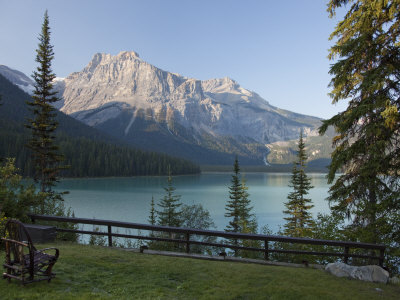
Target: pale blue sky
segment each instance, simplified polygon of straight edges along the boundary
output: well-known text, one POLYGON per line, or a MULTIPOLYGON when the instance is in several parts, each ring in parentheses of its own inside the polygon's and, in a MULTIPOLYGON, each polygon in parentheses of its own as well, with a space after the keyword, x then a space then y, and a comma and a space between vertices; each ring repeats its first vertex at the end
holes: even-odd
POLYGON ((301 113, 327 118, 344 109, 344 105, 332 105, 328 96, 330 76, 328 72, 331 63, 327 58, 329 48, 333 43, 327 40, 339 19, 329 19, 326 10, 326 1, 314 0, 287 0, 283 1, 269 0, 133 0, 129 1, 117 0, 110 1, 94 0, 0 0, 0 63, 30 75, 36 66, 34 59, 44 12, 48 8, 55 55, 53 69, 57 76, 62 77, 83 69, 96 52, 116 54, 124 50, 134 50, 146 61, 164 70, 203 80, 228 76, 235 80, 242 86, 258 93, 273 105, 301 113))

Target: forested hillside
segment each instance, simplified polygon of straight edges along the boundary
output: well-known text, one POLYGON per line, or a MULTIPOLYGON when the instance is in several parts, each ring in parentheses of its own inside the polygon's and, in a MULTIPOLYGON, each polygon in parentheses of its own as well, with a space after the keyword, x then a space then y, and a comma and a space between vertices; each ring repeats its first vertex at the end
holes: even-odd
MULTIPOLYGON (((161 175, 166 174, 169 165, 173 174, 179 174, 196 173, 200 171, 199 167, 189 161, 171 157, 166 155, 152 152, 146 152, 135 149, 121 142, 62 113, 57 111, 57 120, 60 126, 57 130, 58 142, 65 157, 65 164, 72 166, 62 175, 75 177, 88 176, 123 176, 146 175, 161 175)), ((0 93, 1 97, 0 116, 0 157, 16 157, 16 164, 22 171, 23 175, 28 176, 32 174, 32 166, 29 154, 25 144, 29 136, 29 131, 23 127, 30 112, 25 102, 30 100, 30 96, 11 83, 0 74, 0 93)))

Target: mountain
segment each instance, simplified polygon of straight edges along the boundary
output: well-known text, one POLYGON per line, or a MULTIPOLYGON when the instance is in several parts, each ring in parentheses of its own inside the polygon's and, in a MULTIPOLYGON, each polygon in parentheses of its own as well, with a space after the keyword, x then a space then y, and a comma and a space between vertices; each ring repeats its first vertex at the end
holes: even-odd
POLYGON ((23 73, 19 71, 10 68, 4 65, 0 65, 0 74, 10 81, 12 83, 16 85, 25 92, 29 94, 32 94, 34 89, 34 84, 33 80, 28 77, 23 73))
MULTIPOLYGON (((3 122, 17 126, 23 127, 26 122, 28 117, 31 117, 31 113, 26 102, 31 101, 32 100, 29 94, 24 91, 18 82, 25 80, 28 82, 29 78, 21 72, 12 69, 5 66, 1 66, 5 68, 0 68, 3 71, 7 69, 8 78, 0 74, 0 92, 2 104, 0 107, 0 117, 3 122), (8 77, 13 79, 12 82, 8 77), (18 90, 15 86, 19 86, 18 90)), ((90 138, 94 140, 109 141, 109 142, 123 144, 123 142, 119 141, 115 138, 104 133, 92 127, 88 126, 61 112, 56 111, 56 117, 59 124, 59 130, 64 133, 71 136, 90 138)), ((34 86, 32 81, 28 84, 34 86)))
MULTIPOLYGON (((199 173, 199 168, 194 163, 162 154, 145 152, 135 149, 124 142, 103 132, 82 123, 60 111, 56 111, 56 118, 59 123, 57 130, 57 144, 60 145, 61 151, 65 156, 65 163, 72 166, 62 175, 75 177, 90 176, 123 176, 146 175, 166 175, 170 166, 172 174, 199 173)), ((32 175, 33 168, 28 151, 25 145, 30 136, 30 131, 23 126, 32 115, 26 102, 31 101, 31 97, 0 74, 0 93, 1 97, 0 108, 0 157, 16 157, 16 164, 22 171, 23 175, 28 176, 32 175)))
POLYGON ((97 53, 82 71, 73 73, 66 78, 57 82, 56 87, 63 100, 59 106, 61 111, 87 124, 143 149, 161 151, 190 159, 202 164, 232 164, 234 155, 239 155, 242 164, 264 164, 271 147, 266 146, 279 141, 297 140, 301 129, 306 137, 316 136, 321 119, 314 117, 298 114, 272 106, 257 94, 242 87, 231 78, 214 79, 201 81, 162 70, 142 60, 137 53, 125 51, 115 55, 97 53))

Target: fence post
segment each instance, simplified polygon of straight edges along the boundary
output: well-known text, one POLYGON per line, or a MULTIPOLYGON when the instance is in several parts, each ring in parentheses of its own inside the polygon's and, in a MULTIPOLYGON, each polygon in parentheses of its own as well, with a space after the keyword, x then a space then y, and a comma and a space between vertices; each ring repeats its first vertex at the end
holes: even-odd
POLYGON ((112 247, 112 234, 111 236, 112 232, 111 225, 108 225, 108 246, 111 247, 112 247))
MULTIPOLYGON (((386 249, 384 245, 376 245, 361 243, 344 242, 324 240, 317 240, 311 243, 308 239, 300 239, 276 236, 271 238, 271 242, 276 241, 279 243, 290 243, 313 244, 339 247, 344 249, 335 250, 335 254, 343 258, 343 262, 349 264, 349 259, 355 256, 365 259, 373 259, 378 261, 381 267, 384 263, 386 249), (373 256, 361 255, 357 255, 357 253, 350 253, 350 248, 359 249, 357 248, 373 249, 373 256)), ((116 223, 112 221, 104 220, 97 220, 94 223, 92 220, 83 218, 73 218, 39 215, 28 215, 34 224, 36 220, 44 220, 58 222, 67 222, 98 225, 108 228, 108 232, 94 232, 82 230, 71 230, 60 228, 56 229, 62 232, 72 232, 84 234, 96 234, 108 237, 108 246, 112 248, 113 244, 112 235, 113 237, 112 228, 113 224, 118 227, 128 226, 125 228, 132 228, 149 230, 158 232, 157 230, 169 232, 170 239, 159 239, 173 242, 172 236, 173 228, 168 229, 158 226, 150 226, 146 224, 139 224, 123 222, 116 223)), ((217 243, 210 243, 214 246, 234 249, 235 256, 237 255, 239 246, 239 240, 246 240, 247 237, 261 242, 264 241, 264 250, 260 244, 256 249, 254 248, 250 249, 259 252, 264 252, 264 259, 269 261, 269 237, 265 235, 258 235, 257 237, 244 234, 240 235, 236 235, 231 233, 226 234, 215 231, 209 231, 212 236, 217 236, 232 241, 229 245, 217 243)), ((190 235, 208 235, 207 231, 196 231, 196 229, 192 229, 178 228, 179 241, 174 242, 180 246, 185 245, 185 249, 186 253, 190 253, 190 243, 191 245, 190 235)), ((283 253, 304 254, 319 255, 318 252, 310 251, 283 251, 278 249, 274 249, 273 243, 270 251, 273 253, 283 253)), ((127 238, 146 239, 146 236, 141 236, 125 235, 127 238)), ((149 240, 160 240, 151 235, 149 240)), ((195 239, 194 244, 198 243, 195 239)), ((327 251, 326 255, 331 254, 327 251)))
POLYGON ((347 246, 345 246, 344 257, 344 263, 347 264, 348 264, 349 251, 349 247, 347 246))
POLYGON ((184 234, 186 235, 186 253, 189 253, 190 251, 190 234, 188 233, 184 234))
POLYGON ((384 257, 384 249, 380 249, 379 265, 379 266, 383 267, 384 257))
POLYGON ((264 249, 265 247, 264 256, 265 260, 269 260, 269 247, 268 240, 264 240, 264 249))

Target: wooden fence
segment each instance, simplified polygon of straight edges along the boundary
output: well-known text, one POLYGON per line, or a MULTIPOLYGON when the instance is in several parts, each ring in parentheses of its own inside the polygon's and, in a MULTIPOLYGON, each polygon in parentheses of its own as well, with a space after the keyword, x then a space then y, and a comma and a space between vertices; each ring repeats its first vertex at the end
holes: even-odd
POLYGON ((107 232, 93 231, 73 229, 68 229, 57 227, 57 232, 67 232, 81 234, 108 236, 108 246, 113 246, 113 237, 117 237, 144 240, 171 242, 183 244, 187 253, 190 253, 190 245, 198 245, 222 248, 229 248, 235 250, 257 251, 263 253, 266 260, 270 259, 270 253, 279 253, 299 255, 333 256, 342 257, 344 263, 348 263, 349 257, 355 258, 359 258, 377 261, 380 266, 383 266, 384 258, 385 245, 340 241, 327 240, 304 238, 298 238, 272 235, 250 234, 208 230, 203 230, 184 228, 161 226, 115 221, 94 219, 39 215, 31 214, 29 216, 34 224, 36 220, 39 220, 78 224, 88 224, 102 226, 107 226, 107 232), (315 245, 339 247, 343 248, 343 251, 335 252, 309 251, 274 249, 269 248, 269 242, 277 242, 294 244, 315 245), (247 247, 224 243, 197 241, 190 238, 195 235, 199 236, 218 237, 233 240, 247 240, 260 241, 264 244, 264 248, 247 247), (152 235, 139 235, 123 234, 112 232, 112 227, 143 230, 154 232, 165 232, 178 234, 182 238, 160 237, 152 235), (351 253, 349 249, 363 249, 379 251, 379 255, 367 255, 355 253, 351 253))

